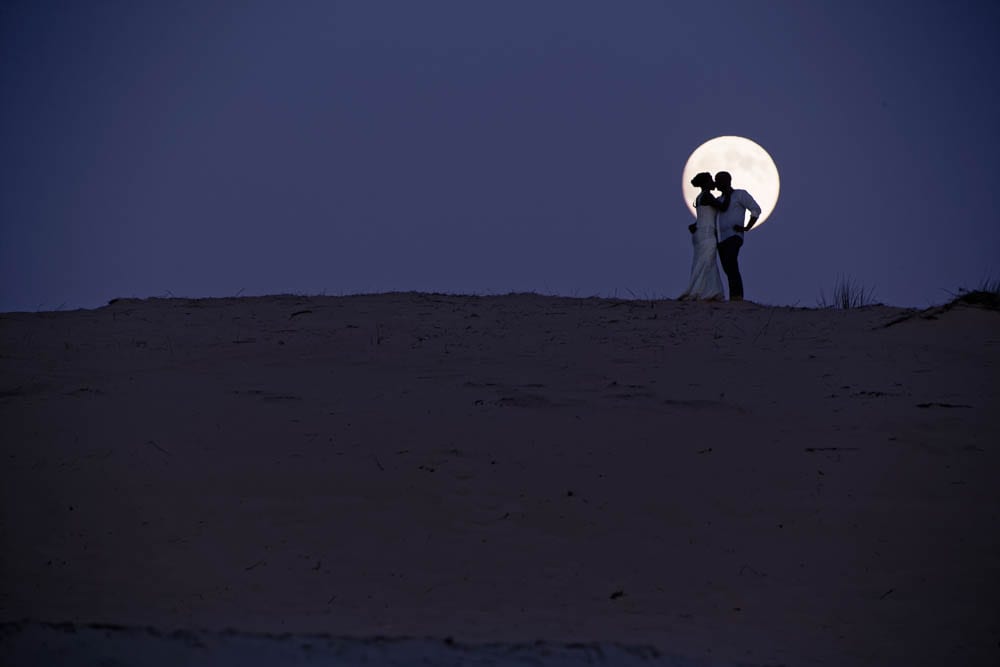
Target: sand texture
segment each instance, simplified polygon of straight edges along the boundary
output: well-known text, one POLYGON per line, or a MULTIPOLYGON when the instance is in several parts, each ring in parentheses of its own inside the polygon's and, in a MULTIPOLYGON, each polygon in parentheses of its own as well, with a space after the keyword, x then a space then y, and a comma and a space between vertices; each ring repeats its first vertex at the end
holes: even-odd
POLYGON ((1000 665, 1000 313, 970 306, 924 314, 881 306, 850 310, 781 308, 756 305, 575 299, 525 295, 485 297, 400 293, 362 296, 118 300, 96 311, 0 314, 0 435, 3 441, 0 622, 95 623, 208 632, 320 633, 334 637, 452 638, 462 643, 595 642, 648 647, 696 661, 764 665, 1000 665))

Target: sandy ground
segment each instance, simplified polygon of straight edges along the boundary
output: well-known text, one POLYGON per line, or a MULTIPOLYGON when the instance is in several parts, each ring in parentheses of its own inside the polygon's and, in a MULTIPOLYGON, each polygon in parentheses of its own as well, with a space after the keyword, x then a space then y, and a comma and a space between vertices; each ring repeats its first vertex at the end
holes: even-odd
POLYGON ((693 659, 769 665, 992 665, 1000 662, 1000 411, 1000 313, 962 307, 930 317, 884 306, 844 311, 723 304, 575 299, 522 295, 479 297, 406 293, 366 296, 119 300, 99 310, 0 315, 0 434, 3 440, 0 622, 97 623, 188 630, 443 638, 464 642, 607 642, 647 646, 693 659))

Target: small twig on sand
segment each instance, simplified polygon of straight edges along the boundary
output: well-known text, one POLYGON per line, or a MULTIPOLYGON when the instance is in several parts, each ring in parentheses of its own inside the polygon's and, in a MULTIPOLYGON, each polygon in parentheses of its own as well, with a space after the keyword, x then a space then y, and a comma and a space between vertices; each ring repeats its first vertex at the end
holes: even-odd
POLYGON ((300 310, 292 313, 289 317, 289 319, 291 319, 297 316, 306 314, 310 314, 314 311, 307 309, 303 310, 300 310))
POLYGON ((859 448, 855 447, 807 447, 803 450, 809 452, 830 451, 859 451, 859 448))
POLYGON ((759 571, 752 567, 744 563, 738 574, 742 576, 745 571, 748 571, 754 575, 761 577, 766 577, 767 575, 766 573, 759 571))
POLYGON ((265 564, 265 561, 260 560, 245 568, 245 571, 249 571, 254 569, 259 566, 265 564))
POLYGON ((894 592, 894 589, 889 589, 889 590, 882 594, 879 599, 884 599, 894 592))
POLYGON ((147 444, 151 445, 158 450, 167 455, 171 455, 171 452, 166 449, 158 444, 153 440, 147 440, 147 444))
POLYGON ((384 471, 385 469, 378 458, 378 457, 373 455, 373 458, 376 464, 380 471, 384 471))
POLYGON ((753 342, 756 342, 758 338, 759 338, 766 333, 768 329, 774 314, 774 310, 770 313, 767 321, 758 333, 754 336, 753 342))

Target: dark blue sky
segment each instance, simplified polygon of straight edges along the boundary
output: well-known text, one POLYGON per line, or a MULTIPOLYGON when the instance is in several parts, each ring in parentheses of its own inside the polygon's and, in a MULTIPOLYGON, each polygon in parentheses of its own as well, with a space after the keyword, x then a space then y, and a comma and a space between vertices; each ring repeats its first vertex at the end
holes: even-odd
POLYGON ((810 305, 844 273, 874 289, 877 300, 900 305, 938 303, 951 291, 1000 276, 1000 216, 992 202, 999 140, 1000 4, 993 2, 657 2, 525 1, 63 2, 31 1, 0 4, 0 311, 93 307, 119 296, 226 296, 242 294, 424 290, 485 293, 529 290, 570 295, 676 296, 685 288, 690 265, 689 214, 680 195, 680 173, 691 150, 714 135, 737 134, 756 140, 773 155, 782 176, 782 197, 770 221, 749 235, 741 257, 748 298, 766 303, 810 305))

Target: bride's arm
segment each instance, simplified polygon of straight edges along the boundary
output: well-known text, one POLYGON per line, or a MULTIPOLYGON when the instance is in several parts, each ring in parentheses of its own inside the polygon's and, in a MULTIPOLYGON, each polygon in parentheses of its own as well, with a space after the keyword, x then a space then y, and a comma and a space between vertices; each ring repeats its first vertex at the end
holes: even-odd
POLYGON ((710 206, 718 211, 723 212, 727 210, 729 206, 730 200, 728 193, 720 199, 717 199, 709 193, 702 194, 701 204, 710 206))

